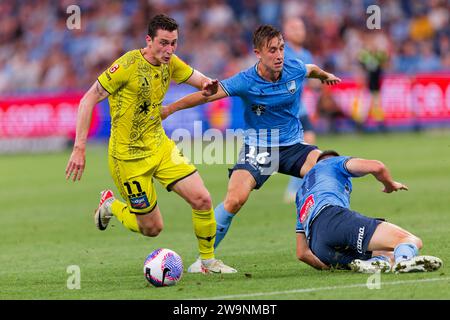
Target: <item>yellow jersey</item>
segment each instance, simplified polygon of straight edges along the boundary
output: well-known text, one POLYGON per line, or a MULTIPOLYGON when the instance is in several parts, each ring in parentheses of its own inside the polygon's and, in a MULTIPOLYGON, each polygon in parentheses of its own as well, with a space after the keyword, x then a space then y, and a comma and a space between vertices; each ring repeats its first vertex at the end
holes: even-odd
POLYGON ((189 79, 195 70, 173 54, 169 63, 156 66, 149 63, 144 57, 139 49, 128 52, 114 62, 109 69, 105 70, 98 78, 100 84, 110 94, 108 98, 109 102, 111 119, 111 133, 109 143, 109 154, 117 159, 126 160, 144 158, 155 154, 163 143, 168 140, 161 123, 160 110, 165 95, 169 88, 170 80, 181 83, 189 79))

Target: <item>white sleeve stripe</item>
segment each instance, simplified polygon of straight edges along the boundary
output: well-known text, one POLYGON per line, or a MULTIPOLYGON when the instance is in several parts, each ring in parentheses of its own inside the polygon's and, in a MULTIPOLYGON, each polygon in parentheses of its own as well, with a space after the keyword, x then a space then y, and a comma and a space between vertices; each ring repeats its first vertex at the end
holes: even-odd
POLYGON ((226 94, 227 96, 231 96, 229 92, 228 92, 220 80, 219 83, 219 84, 226 94))
POLYGON ((347 162, 353 158, 354 157, 350 157, 346 159, 343 164, 344 169, 351 175, 354 176, 354 174, 353 174, 348 170, 347 166, 347 162))

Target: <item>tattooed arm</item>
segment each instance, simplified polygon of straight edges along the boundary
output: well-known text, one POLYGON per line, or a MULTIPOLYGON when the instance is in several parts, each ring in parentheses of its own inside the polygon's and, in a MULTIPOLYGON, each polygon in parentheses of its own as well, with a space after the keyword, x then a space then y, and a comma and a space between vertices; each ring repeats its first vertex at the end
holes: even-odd
POLYGON ((76 131, 76 136, 72 153, 65 170, 66 175, 66 179, 70 179, 72 175, 73 181, 80 180, 85 167, 85 153, 87 138, 91 121, 93 109, 98 102, 108 97, 109 93, 104 89, 97 80, 84 95, 80 101, 77 118, 76 131))

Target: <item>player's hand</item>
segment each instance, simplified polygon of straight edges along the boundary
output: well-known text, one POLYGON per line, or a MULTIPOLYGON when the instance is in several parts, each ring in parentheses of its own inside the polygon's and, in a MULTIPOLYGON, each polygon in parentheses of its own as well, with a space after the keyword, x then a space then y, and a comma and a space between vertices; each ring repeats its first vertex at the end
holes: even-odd
POLYGON ((202 86, 202 95, 206 97, 211 96, 217 93, 218 89, 218 81, 217 79, 211 80, 213 79, 209 79, 203 83, 202 86))
POLYGON ((335 76, 334 74, 328 73, 326 78, 321 79, 321 82, 326 84, 329 85, 335 85, 341 82, 341 79, 335 76))
POLYGON ((407 192, 408 188, 406 185, 405 185, 399 182, 395 182, 395 181, 389 185, 385 185, 383 192, 388 193, 395 192, 393 191, 406 190, 407 192))
POLYGON ((165 119, 173 113, 170 110, 169 106, 162 106, 160 110, 161 121, 165 119))
POLYGON ((83 172, 85 168, 85 148, 75 147, 71 155, 65 170, 66 176, 66 180, 69 180, 72 176, 72 180, 75 181, 80 180, 82 176, 83 172))

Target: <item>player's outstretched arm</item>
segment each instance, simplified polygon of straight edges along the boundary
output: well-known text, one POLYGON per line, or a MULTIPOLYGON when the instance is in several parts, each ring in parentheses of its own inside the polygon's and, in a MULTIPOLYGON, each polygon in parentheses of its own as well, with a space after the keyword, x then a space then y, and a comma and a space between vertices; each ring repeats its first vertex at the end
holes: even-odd
POLYGON ((333 74, 327 72, 323 70, 316 65, 312 64, 306 64, 307 73, 306 77, 311 78, 313 78, 321 80, 321 82, 329 85, 333 85, 337 84, 341 82, 341 79, 337 77, 333 74))
POLYGON ((217 93, 218 89, 218 80, 216 79, 211 79, 207 77, 197 70, 194 70, 193 74, 191 76, 186 82, 188 84, 200 90, 201 90, 203 96, 211 96, 217 93))
POLYGON ((381 162, 377 160, 370 160, 355 158, 351 158, 353 159, 348 160, 346 164, 347 170, 351 173, 357 176, 363 176, 367 174, 372 174, 377 180, 381 182, 384 186, 383 192, 390 193, 394 191, 403 190, 408 190, 407 186, 399 182, 394 181, 392 178, 388 168, 381 162))
POLYGON ((98 102, 106 98, 109 94, 100 84, 97 80, 84 95, 80 101, 77 117, 76 132, 76 136, 72 153, 70 157, 65 171, 66 179, 72 178, 73 182, 81 179, 85 166, 85 153, 87 138, 92 116, 93 109, 98 102))
POLYGON ((185 109, 194 107, 209 102, 221 99, 227 96, 227 95, 220 85, 215 95, 207 96, 204 95, 203 91, 199 91, 188 95, 167 106, 163 106, 161 109, 161 119, 163 120, 173 113, 177 111, 185 109))
POLYGON ((325 270, 330 268, 325 264, 316 256, 314 254, 310 249, 306 240, 306 237, 304 233, 297 233, 297 249, 296 247, 297 258, 301 261, 319 270, 325 270))

